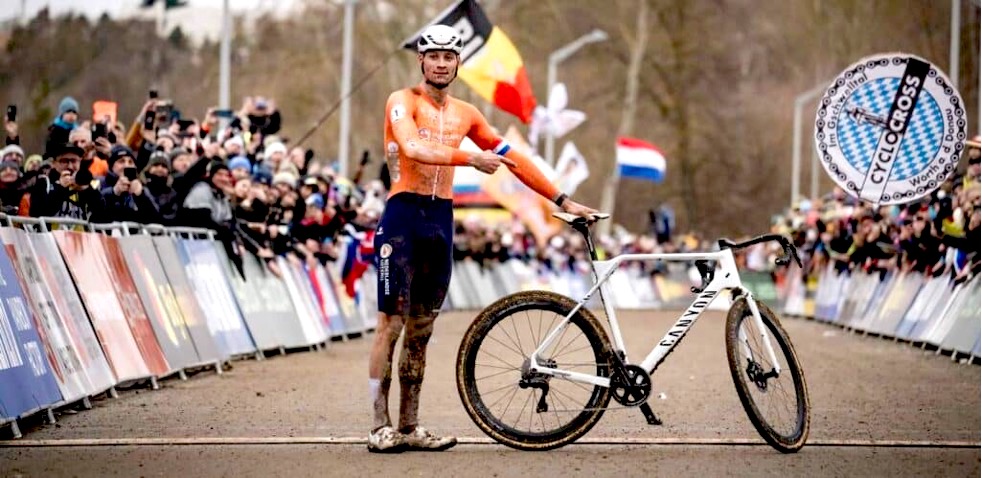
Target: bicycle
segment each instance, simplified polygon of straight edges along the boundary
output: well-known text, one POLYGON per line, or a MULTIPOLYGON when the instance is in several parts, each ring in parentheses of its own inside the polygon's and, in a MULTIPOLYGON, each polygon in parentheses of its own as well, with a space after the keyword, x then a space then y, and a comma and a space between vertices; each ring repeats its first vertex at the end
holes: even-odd
POLYGON ((596 213, 590 221, 563 213, 553 213, 585 237, 595 282, 580 301, 549 291, 525 291, 511 294, 487 306, 470 325, 461 342, 456 363, 457 390, 469 416, 481 430, 499 443, 521 450, 547 450, 565 446, 583 436, 600 420, 611 399, 626 407, 637 407, 650 425, 662 424, 647 402, 651 389, 651 375, 674 350, 707 307, 723 290, 730 290, 733 300, 727 316, 725 340, 729 366, 740 400, 754 427, 769 445, 782 452, 794 453, 804 445, 810 428, 809 400, 804 376, 789 337, 780 324, 776 315, 741 284, 732 251, 760 243, 778 241, 784 251, 777 264, 801 263, 794 245, 782 235, 765 235, 740 243, 719 239, 719 251, 699 253, 625 254, 599 262, 588 226, 610 215, 596 213), (614 308, 606 297, 607 281, 623 261, 694 261, 703 283, 690 289, 697 296, 640 364, 629 363, 614 308), (598 292, 613 338, 612 343, 600 321, 584 305, 598 292), (782 410, 758 403, 759 399, 790 399, 792 410, 782 410), (779 361, 771 342, 773 336, 784 361, 779 361), (516 364, 505 360, 501 355, 521 360, 516 364), (528 326, 516 322, 524 314, 528 326), (787 418, 790 424, 777 424, 779 418, 787 418), (519 411, 513 421, 508 410, 519 411), (764 414, 775 411, 776 418, 764 414))

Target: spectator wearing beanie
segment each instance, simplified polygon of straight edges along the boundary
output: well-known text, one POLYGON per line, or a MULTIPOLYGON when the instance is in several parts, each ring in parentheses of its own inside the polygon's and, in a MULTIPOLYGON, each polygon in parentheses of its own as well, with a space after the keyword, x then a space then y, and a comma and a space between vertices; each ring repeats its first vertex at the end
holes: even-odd
MULTIPOLYGON (((264 148, 264 161, 273 171, 280 172, 282 167, 287 164, 293 164, 288 162, 284 162, 287 152, 286 146, 281 142, 272 142, 264 148)), ((293 168, 296 175, 299 176, 299 172, 295 166, 293 168)))
POLYGON ((18 145, 9 145, 0 150, 0 162, 13 162, 19 165, 23 164, 25 157, 23 149, 18 145))
POLYGON ((81 169, 84 150, 68 143, 59 146, 49 145, 48 153, 53 162, 49 173, 38 176, 34 185, 30 190, 29 209, 31 217, 62 217, 94 222, 104 222, 104 203, 98 190, 90 186, 92 180, 91 173, 86 169, 81 169))
POLYGON ((148 197, 157 213, 161 224, 169 226, 175 224, 179 207, 177 193, 170 183, 170 160, 162 153, 153 155, 143 175, 146 181, 144 194, 148 197))
POLYGON ((161 223, 157 209, 146 193, 143 182, 136 173, 136 163, 131 150, 124 146, 114 146, 110 155, 109 164, 110 170, 105 179, 102 194, 105 203, 108 220, 143 223, 161 223), (133 173, 127 178, 127 170, 133 173))
POLYGON ((243 179, 250 178, 251 174, 252 165, 248 158, 242 154, 234 157, 229 161, 228 166, 234 179, 237 181, 243 179))
POLYGON ((26 191, 23 186, 21 169, 18 163, 11 161, 2 161, 0 164, 0 212, 9 215, 19 215, 22 199, 26 191))
POLYGON ((48 136, 45 143, 46 145, 45 150, 50 151, 48 156, 53 156, 54 151, 63 149, 60 147, 69 142, 69 135, 72 130, 76 129, 79 115, 79 106, 77 101, 69 96, 65 96, 59 103, 57 115, 48 129, 48 136))
POLYGON ((185 174, 190 167, 194 158, 193 154, 189 151, 183 148, 176 148, 171 151, 169 158, 169 165, 172 172, 175 176, 185 174))

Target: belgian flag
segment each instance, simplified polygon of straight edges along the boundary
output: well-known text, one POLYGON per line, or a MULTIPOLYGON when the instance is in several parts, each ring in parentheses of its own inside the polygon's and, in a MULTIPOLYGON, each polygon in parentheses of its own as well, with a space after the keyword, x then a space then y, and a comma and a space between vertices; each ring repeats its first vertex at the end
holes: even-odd
MULTIPOLYGON (((462 0, 443 12, 428 25, 440 24, 452 26, 461 33, 464 45, 457 75, 486 100, 521 119, 526 124, 530 122, 536 103, 521 57, 509 38, 497 27, 492 24, 483 10, 476 0, 462 0)), ((403 47, 415 51, 417 40, 425 27, 404 43, 403 47)))

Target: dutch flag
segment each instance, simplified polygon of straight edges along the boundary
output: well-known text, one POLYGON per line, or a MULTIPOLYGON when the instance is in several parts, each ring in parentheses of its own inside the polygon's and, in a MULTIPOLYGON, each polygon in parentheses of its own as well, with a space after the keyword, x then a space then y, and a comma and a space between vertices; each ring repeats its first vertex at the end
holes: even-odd
POLYGON ((620 176, 647 180, 657 182, 662 182, 666 166, 665 156, 653 145, 639 139, 621 136, 617 139, 616 158, 620 176))

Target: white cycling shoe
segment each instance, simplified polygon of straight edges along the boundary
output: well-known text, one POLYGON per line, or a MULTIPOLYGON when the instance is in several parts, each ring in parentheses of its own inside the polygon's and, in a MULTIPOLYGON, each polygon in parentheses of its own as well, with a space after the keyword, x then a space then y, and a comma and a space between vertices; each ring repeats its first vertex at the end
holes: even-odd
POLYGON ((403 435, 406 446, 408 450, 423 451, 443 451, 449 449, 457 444, 457 439, 452 436, 441 437, 434 434, 421 426, 417 426, 413 432, 403 435))
POLYGON ((399 453, 407 450, 407 446, 406 435, 399 432, 391 426, 384 426, 371 432, 368 438, 368 448, 369 452, 378 453, 399 453))

